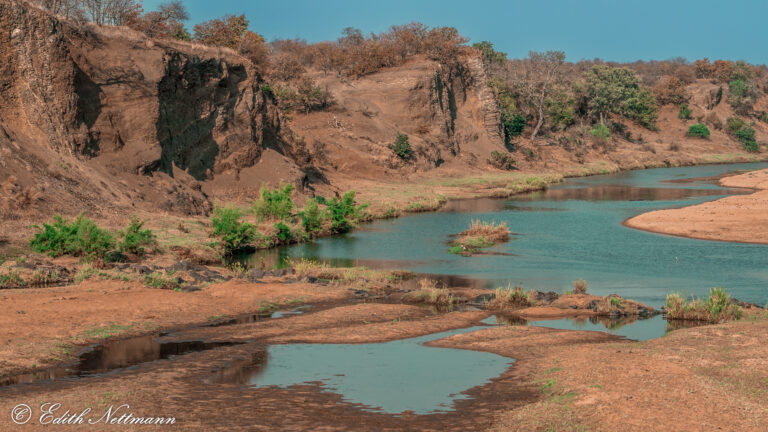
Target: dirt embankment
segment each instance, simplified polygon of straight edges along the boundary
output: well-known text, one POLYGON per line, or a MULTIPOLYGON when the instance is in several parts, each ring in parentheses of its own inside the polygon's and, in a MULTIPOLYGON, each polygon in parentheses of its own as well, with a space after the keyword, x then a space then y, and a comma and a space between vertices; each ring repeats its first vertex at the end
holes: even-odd
POLYGON ((738 195, 683 208, 652 211, 629 219, 624 224, 629 227, 659 233, 700 239, 768 244, 768 226, 762 223, 768 210, 768 169, 733 176, 722 178, 719 183, 725 187, 758 189, 754 193, 746 195, 738 195))

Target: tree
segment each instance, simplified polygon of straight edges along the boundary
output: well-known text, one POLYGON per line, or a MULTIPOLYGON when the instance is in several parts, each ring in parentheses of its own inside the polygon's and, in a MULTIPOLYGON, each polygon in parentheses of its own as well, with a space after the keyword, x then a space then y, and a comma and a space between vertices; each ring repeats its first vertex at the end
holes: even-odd
POLYGON ((408 139, 408 135, 400 133, 398 133, 395 141, 390 147, 396 155, 400 158, 404 160, 410 160, 413 156, 413 151, 408 139))
POLYGON ((585 75, 586 84, 584 92, 588 114, 597 119, 604 125, 605 117, 612 113, 622 115, 637 121, 644 126, 650 128, 654 126, 657 114, 657 109, 654 96, 650 89, 641 86, 638 78, 633 71, 626 68, 613 67, 602 65, 595 65, 585 75))
POLYGON ((399 56, 404 60, 407 56, 416 54, 422 52, 424 40, 428 32, 428 27, 422 23, 412 22, 411 23, 399 26, 392 26, 389 31, 385 36, 392 41, 399 56))
POLYGON ((685 84, 680 79, 675 76, 666 76, 659 79, 653 89, 653 91, 659 104, 663 105, 667 104, 676 105, 687 103, 690 98, 685 88, 685 84))
POLYGON ((345 47, 358 46, 362 44, 365 40, 365 38, 360 30, 352 27, 347 27, 342 30, 342 36, 338 40, 339 45, 345 47))
POLYGON ((82 8, 90 20, 94 23, 100 25, 127 25, 137 20, 143 11, 139 2, 135 0, 81 0, 82 8))
POLYGON ((424 40, 423 47, 424 52, 432 58, 442 64, 453 64, 458 60, 458 56, 461 51, 461 46, 467 43, 468 39, 458 33, 457 29, 453 27, 433 27, 427 34, 424 40))
POLYGON ((500 52, 495 50, 492 43, 487 41, 483 41, 478 43, 473 44, 472 47, 478 50, 481 54, 484 61, 487 65, 494 64, 503 64, 507 59, 506 53, 500 52))
POLYGON ((37 3, 40 7, 56 15, 64 16, 65 19, 73 19, 85 21, 87 18, 83 9, 82 0, 39 0, 37 3))
POLYGON ((304 67, 295 56, 288 53, 281 53, 275 56, 274 56, 271 62, 272 66, 271 76, 282 81, 289 81, 300 77, 305 71, 304 67))
POLYGON ((548 51, 544 53, 531 51, 527 59, 522 61, 520 70, 513 79, 520 101, 528 107, 536 117, 536 124, 531 135, 530 142, 533 143, 544 122, 547 113, 545 109, 547 100, 562 84, 563 78, 562 69, 565 59, 565 54, 561 51, 548 51))
POLYGON ((326 74, 330 71, 337 69, 340 50, 337 45, 331 42, 322 42, 311 45, 311 53, 312 63, 326 74))
POLYGON ((215 46, 220 46, 237 49, 243 40, 248 27, 248 21, 244 15, 235 16, 233 15, 227 15, 221 18, 214 19, 195 25, 194 30, 194 39, 206 45, 215 46))
POLYGON ((142 15, 137 15, 130 20, 127 25, 136 30, 143 32, 150 38, 175 38, 185 40, 190 40, 191 38, 188 32, 185 28, 182 22, 189 18, 187 11, 181 1, 174 1, 160 4, 157 11, 148 12, 142 15))
POLYGON ((261 73, 265 72, 269 65, 269 49, 263 37, 257 33, 250 31, 246 31, 238 49, 239 53, 251 61, 261 73))
POLYGON ((166 19, 171 20, 178 22, 186 21, 190 18, 186 8, 180 0, 172 1, 160 4, 159 11, 166 19))

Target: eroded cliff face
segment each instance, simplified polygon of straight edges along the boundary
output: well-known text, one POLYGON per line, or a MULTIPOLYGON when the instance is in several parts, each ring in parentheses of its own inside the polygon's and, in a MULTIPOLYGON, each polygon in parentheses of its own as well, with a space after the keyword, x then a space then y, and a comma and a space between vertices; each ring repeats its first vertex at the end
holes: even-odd
POLYGON ((438 168, 466 171, 482 164, 490 152, 505 150, 500 130, 500 116, 495 97, 488 87, 482 62, 470 55, 453 65, 447 66, 417 55, 402 65, 383 69, 371 74, 352 80, 317 71, 309 73, 320 87, 328 89, 334 102, 329 110, 295 115, 291 121, 291 128, 303 136, 313 156, 326 170, 329 178, 362 178, 387 181, 401 179, 412 174, 422 175, 438 168), (406 161, 397 157, 390 147, 399 133, 407 134, 415 157, 406 161))
POLYGON ((87 27, 78 29, 19 1, 2 1, 0 6, 0 124, 2 145, 20 147, 29 157, 17 154, 21 162, 13 165, 8 158, 5 176, 13 175, 22 186, 32 187, 35 178, 22 175, 24 162, 37 157, 43 165, 55 164, 57 158, 69 158, 66 163, 84 165, 81 177, 74 168, 70 173, 83 189, 109 197, 103 189, 126 189, 115 194, 131 202, 157 196, 168 209, 189 213, 206 212, 210 205, 198 182, 212 179, 218 174, 250 167, 257 163, 266 149, 271 149, 295 167, 294 178, 285 180, 299 182, 310 163, 309 155, 303 145, 283 124, 274 100, 261 90, 264 82, 249 62, 229 51, 170 41, 156 42, 128 29, 87 27), (191 203, 187 205, 161 197, 166 191, 165 183, 191 203), (155 191, 141 191, 140 183, 151 189, 154 183, 161 186, 155 191), (157 177, 158 182, 146 181, 131 176, 157 177))

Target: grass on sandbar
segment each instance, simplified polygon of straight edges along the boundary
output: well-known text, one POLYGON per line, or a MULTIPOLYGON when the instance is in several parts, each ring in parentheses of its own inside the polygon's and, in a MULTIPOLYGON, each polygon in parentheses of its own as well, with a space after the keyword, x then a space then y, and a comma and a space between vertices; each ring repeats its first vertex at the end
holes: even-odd
POLYGON ((469 228, 458 234, 457 238, 452 242, 450 252, 455 254, 468 255, 475 253, 480 249, 489 247, 509 240, 510 231, 505 222, 495 223, 497 222, 488 222, 477 220, 473 220, 469 228))

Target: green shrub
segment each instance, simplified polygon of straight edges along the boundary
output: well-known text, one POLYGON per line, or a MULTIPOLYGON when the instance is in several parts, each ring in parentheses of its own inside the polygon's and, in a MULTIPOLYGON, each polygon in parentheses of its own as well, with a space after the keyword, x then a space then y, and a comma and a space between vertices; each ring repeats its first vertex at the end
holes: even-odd
POLYGON ((413 156, 413 151, 410 144, 408 139, 408 135, 398 133, 397 137, 395 141, 390 147, 395 154, 400 158, 404 160, 410 160, 413 156))
POLYGON ((120 244, 120 250, 129 252, 140 256, 145 253, 145 247, 155 246, 157 244, 156 237, 150 229, 142 229, 145 222, 135 216, 131 216, 129 225, 126 229, 119 232, 119 234, 122 238, 122 242, 120 244))
POLYGON ((254 237, 255 228, 252 224, 240 222, 242 213, 239 209, 231 207, 224 207, 216 206, 211 219, 213 227, 213 236, 219 237, 225 255, 229 255, 241 249, 252 241, 254 237))
POLYGON ((744 127, 735 133, 736 138, 741 142, 744 149, 749 152, 758 152, 759 148, 755 138, 755 130, 750 127, 744 127))
POLYGON ((731 134, 735 134, 739 130, 740 130, 746 126, 746 122, 742 119, 738 117, 729 117, 726 122, 726 128, 727 132, 731 134))
POLYGON ((277 237, 281 243, 287 243, 293 240, 294 237, 289 226, 282 222, 277 222, 274 226, 277 231, 277 237))
POLYGON ((733 107, 735 112, 739 114, 746 115, 751 111, 758 96, 758 92, 752 80, 735 79, 729 82, 729 86, 730 90, 728 100, 729 104, 733 107))
POLYGON ((756 152, 760 149, 755 138, 755 131, 751 126, 751 124, 748 125, 745 120, 738 117, 729 117, 726 122, 726 128, 727 132, 737 138, 741 143, 744 149, 749 152, 756 152))
POLYGON ((326 201, 331 221, 331 228, 333 233, 343 233, 349 231, 357 222, 363 218, 363 210, 367 208, 367 204, 357 205, 355 201, 355 191, 349 191, 340 198, 335 198, 326 201))
POLYGON ((306 203, 303 210, 298 213, 302 221, 302 225, 307 233, 311 234, 320 230, 325 222, 328 218, 328 211, 320 208, 317 198, 309 198, 306 203))
POLYGON ((103 258, 111 251, 115 250, 115 244, 112 234, 108 231, 97 226, 95 222, 88 219, 82 213, 70 223, 60 215, 56 215, 52 224, 45 224, 41 227, 34 227, 39 230, 30 241, 30 245, 36 252, 48 254, 52 257, 56 257, 64 255, 83 256, 94 258, 103 258))
POLYGON ((759 120, 763 122, 768 123, 768 112, 764 111, 758 116, 759 120))
POLYGON ((610 137, 610 131, 606 125, 602 123, 601 123, 597 125, 591 130, 592 135, 597 138, 603 140, 608 140, 610 137))
POLYGON ((292 215, 294 204, 291 198, 294 186, 290 184, 280 186, 273 191, 265 186, 261 188, 260 198, 252 204, 252 210, 259 220, 282 220, 289 219, 292 215))
MULTIPOLYGON (((526 125, 526 121, 524 116, 520 114, 514 114, 509 121, 508 126, 510 135, 514 137, 520 136, 523 132, 526 125)), ((505 129, 507 125, 505 122, 505 129)))
POLYGON ((27 282, 22 279, 17 273, 9 269, 6 274, 0 274, 0 289, 22 287, 27 286, 27 282))
POLYGON ((681 119, 686 120, 691 119, 692 110, 689 108, 687 104, 682 104, 680 107, 678 117, 681 119))
POLYGON ((687 135, 690 137, 709 138, 710 132, 707 126, 702 123, 700 123, 690 126, 687 135))
POLYGON ((625 100, 622 106, 625 116, 636 121, 643 126, 652 130, 656 129, 655 124, 658 116, 657 111, 656 99, 651 90, 647 88, 640 88, 634 95, 625 100))
POLYGON ((508 154, 497 151, 493 151, 490 156, 487 160, 487 163, 496 168, 506 170, 511 170, 515 169, 515 160, 508 154))

